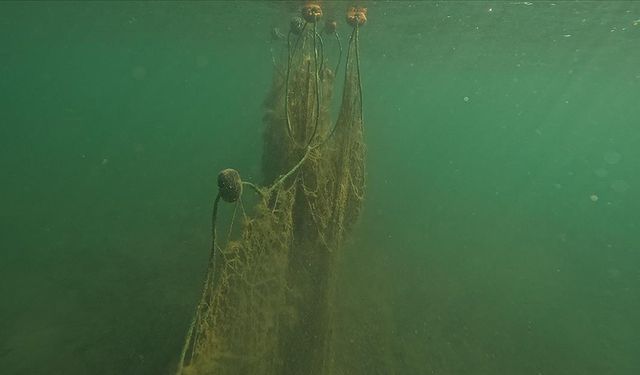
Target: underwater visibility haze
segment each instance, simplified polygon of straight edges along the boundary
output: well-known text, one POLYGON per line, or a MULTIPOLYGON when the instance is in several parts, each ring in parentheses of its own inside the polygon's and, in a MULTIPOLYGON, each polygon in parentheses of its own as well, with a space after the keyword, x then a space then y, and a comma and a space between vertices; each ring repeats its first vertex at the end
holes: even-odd
POLYGON ((319 1, 323 14, 303 1, 71 2, 2 1, 0 9, 0 374, 9 374, 363 374, 429 374, 634 375, 640 373, 640 127, 640 1, 319 1), (218 173, 228 167, 238 171, 243 183, 231 172, 223 182, 242 190, 218 196, 218 173), (211 241, 213 202, 217 202, 216 241, 211 241), (301 17, 301 28, 292 34, 292 17, 301 17), (336 20, 338 40, 325 20, 336 20))

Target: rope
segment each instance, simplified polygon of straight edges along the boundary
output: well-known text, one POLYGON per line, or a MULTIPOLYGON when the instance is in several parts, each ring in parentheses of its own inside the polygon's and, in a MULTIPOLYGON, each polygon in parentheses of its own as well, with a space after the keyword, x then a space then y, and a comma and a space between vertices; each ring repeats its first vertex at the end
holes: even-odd
POLYGON ((319 125, 320 111, 320 89, 318 65, 318 55, 317 40, 319 36, 317 32, 317 23, 314 23, 314 28, 313 32, 314 36, 313 40, 314 56, 315 89, 316 93, 316 112, 314 128, 307 144, 307 148, 310 146, 316 134, 319 125))
POLYGON ((339 54, 338 59, 335 70, 334 71, 334 77, 337 77, 337 75, 340 64, 343 51, 341 40, 338 33, 336 32, 335 31, 335 35, 339 48, 339 54))
POLYGON ((291 139, 293 139, 293 131, 291 125, 288 107, 289 87, 289 82, 290 72, 292 60, 300 40, 304 34, 304 32, 307 26, 307 22, 305 22, 295 42, 293 49, 290 48, 290 43, 289 39, 292 32, 290 29, 288 36, 288 41, 289 53, 287 65, 285 84, 285 114, 288 134, 291 139))

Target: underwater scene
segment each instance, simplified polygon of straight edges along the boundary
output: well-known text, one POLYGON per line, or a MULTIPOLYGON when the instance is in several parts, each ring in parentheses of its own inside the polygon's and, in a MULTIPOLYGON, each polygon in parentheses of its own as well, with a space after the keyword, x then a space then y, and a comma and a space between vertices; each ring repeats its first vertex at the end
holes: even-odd
POLYGON ((0 374, 299 375, 499 375, 636 375, 640 368, 640 1, 322 1, 1 1, 0 8, 0 374))

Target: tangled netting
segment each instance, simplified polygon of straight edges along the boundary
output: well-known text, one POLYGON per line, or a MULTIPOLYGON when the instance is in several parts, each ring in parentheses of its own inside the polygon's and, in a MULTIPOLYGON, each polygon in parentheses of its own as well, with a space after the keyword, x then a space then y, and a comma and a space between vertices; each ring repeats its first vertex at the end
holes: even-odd
POLYGON ((325 53, 330 45, 340 49, 338 62, 342 55, 342 46, 333 21, 327 22, 323 38, 317 27, 323 10, 315 4, 307 4, 302 10, 302 17, 293 20, 286 39, 287 47, 286 56, 276 68, 271 91, 265 101, 263 172, 266 183, 264 187, 242 181, 236 170, 226 169, 218 177, 219 193, 215 200, 213 212, 212 248, 202 293, 179 360, 178 374, 336 374, 333 360, 335 320, 336 264, 346 237, 358 217, 362 206, 365 185, 362 98, 359 57, 359 30, 366 20, 366 9, 350 8, 346 18, 352 30, 347 47, 343 94, 337 120, 331 121, 330 104, 339 63, 332 69, 325 53), (220 199, 241 206, 241 233, 224 243, 216 239, 215 223, 220 199), (248 214, 241 201, 248 194, 254 194, 256 203, 248 214))

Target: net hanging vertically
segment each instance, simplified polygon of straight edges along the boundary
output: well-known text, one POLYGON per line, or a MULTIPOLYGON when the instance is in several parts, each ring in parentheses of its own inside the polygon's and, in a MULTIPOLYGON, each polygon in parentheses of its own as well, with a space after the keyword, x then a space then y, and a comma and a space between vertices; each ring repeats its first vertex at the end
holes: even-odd
POLYGON ((292 20, 287 37, 286 60, 276 67, 271 90, 265 102, 265 128, 262 167, 266 183, 262 186, 243 181, 234 169, 223 170, 218 177, 219 192, 215 200, 212 217, 212 247, 202 292, 179 359, 177 374, 330 374, 340 372, 335 367, 333 346, 336 312, 333 303, 337 286, 337 263, 346 235, 359 216, 364 194, 364 158, 362 96, 359 55, 359 29, 366 21, 366 8, 348 8, 346 20, 352 29, 347 46, 342 99, 336 123, 331 122, 330 106, 343 45, 331 19, 323 29, 326 41, 318 27, 324 11, 318 4, 308 3, 301 8, 301 17, 292 20), (220 200, 239 205, 241 231, 236 237, 223 243, 216 238, 216 222, 220 200), (330 44, 340 49, 338 61, 330 64, 328 49, 330 44), (242 203, 249 193, 254 196, 255 206, 246 213, 242 203))

